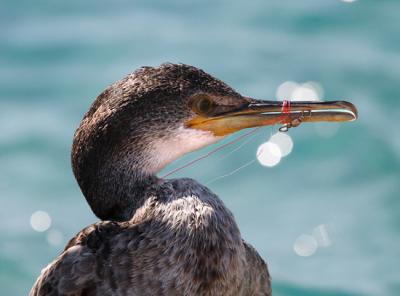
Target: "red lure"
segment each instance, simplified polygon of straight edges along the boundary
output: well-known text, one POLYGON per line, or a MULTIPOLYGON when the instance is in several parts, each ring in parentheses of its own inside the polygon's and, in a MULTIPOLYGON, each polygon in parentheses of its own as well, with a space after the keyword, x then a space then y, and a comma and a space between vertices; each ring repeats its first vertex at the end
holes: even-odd
POLYGON ((290 100, 284 100, 282 106, 282 123, 287 124, 291 122, 290 114, 291 110, 291 105, 290 100))

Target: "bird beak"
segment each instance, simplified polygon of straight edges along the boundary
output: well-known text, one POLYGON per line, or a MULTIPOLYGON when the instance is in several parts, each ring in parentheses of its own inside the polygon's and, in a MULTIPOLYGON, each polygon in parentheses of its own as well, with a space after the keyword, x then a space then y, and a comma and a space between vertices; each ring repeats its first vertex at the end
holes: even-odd
POLYGON ((356 120, 358 116, 356 107, 351 103, 344 101, 328 101, 324 102, 306 101, 295 101, 291 102, 285 101, 272 101, 252 100, 247 104, 228 112, 211 117, 205 117, 199 116, 187 122, 187 126, 197 129, 211 131, 217 136, 225 136, 234 132, 247 128, 271 125, 280 124, 287 124, 291 126, 296 126, 303 122, 339 122, 352 121, 356 120))

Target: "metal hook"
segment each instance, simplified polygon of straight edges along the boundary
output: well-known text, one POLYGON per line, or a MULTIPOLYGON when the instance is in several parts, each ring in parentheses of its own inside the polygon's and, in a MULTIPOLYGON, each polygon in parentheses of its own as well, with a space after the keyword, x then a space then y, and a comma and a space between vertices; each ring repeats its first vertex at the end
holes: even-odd
MULTIPOLYGON (((299 117, 294 118, 288 123, 286 123, 279 128, 279 131, 282 132, 288 132, 289 129, 295 127, 299 126, 302 122, 302 121, 306 116, 308 117, 312 117, 312 111, 310 110, 302 110, 299 117)), ((289 117, 290 119, 290 115, 289 113, 289 117)))
POLYGON ((289 124, 285 124, 279 128, 279 131, 282 132, 288 132, 288 131, 291 127, 291 125, 289 124))
POLYGON ((302 110, 301 114, 301 118, 304 118, 305 116, 312 117, 312 111, 310 110, 302 110))
POLYGON ((302 113, 301 116, 296 118, 292 119, 290 123, 287 123, 280 127, 279 130, 281 132, 288 132, 289 129, 294 127, 298 127, 302 122, 302 120, 304 117, 304 115, 302 113))

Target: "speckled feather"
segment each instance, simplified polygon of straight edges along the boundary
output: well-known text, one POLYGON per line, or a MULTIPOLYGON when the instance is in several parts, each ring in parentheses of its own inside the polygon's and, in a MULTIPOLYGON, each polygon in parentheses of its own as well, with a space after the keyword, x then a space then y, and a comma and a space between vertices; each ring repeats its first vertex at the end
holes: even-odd
MULTIPOLYGON (((156 68, 142 68, 106 89, 96 100, 84 118, 74 137, 72 152, 72 162, 74 173, 83 193, 95 214, 103 220, 84 229, 69 242, 64 251, 57 259, 44 269, 31 291, 31 296, 58 295, 248 295, 271 295, 270 280, 266 265, 255 249, 243 241, 233 216, 220 199, 207 188, 192 179, 163 180, 154 175, 161 167, 155 160, 155 142, 167 145, 169 140, 182 130, 182 122, 194 116, 193 112, 188 106, 188 98, 195 93, 201 92, 217 96, 220 105, 234 108, 247 100, 222 82, 194 67, 183 65, 166 64, 156 68)), ((213 141, 209 135, 196 134, 209 142, 213 141)))

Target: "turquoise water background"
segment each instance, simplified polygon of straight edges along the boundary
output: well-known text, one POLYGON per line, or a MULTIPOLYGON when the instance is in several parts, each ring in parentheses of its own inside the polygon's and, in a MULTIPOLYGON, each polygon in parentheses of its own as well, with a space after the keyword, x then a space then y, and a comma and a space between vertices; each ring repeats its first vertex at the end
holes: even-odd
MULTIPOLYGON (((234 213, 244 238, 254 245, 268 263, 273 279, 274 295, 322 295, 371 296, 400 295, 400 134, 397 126, 400 122, 400 0, 360 0, 350 3, 334 0, 171 1, 39 0, 32 1, 0 0, 0 295, 26 295, 42 268, 59 254, 67 240, 85 226, 96 221, 72 176, 69 156, 73 133, 92 101, 105 87, 143 65, 156 65, 168 61, 195 65, 223 80, 245 95, 272 100, 279 85, 288 79, 299 82, 316 81, 325 88, 324 99, 348 99, 358 106, 360 117, 357 122, 343 124, 332 134, 330 125, 305 124, 289 132, 294 142, 294 150, 275 167, 267 169, 256 162, 238 172, 209 185, 234 213), (299 257, 293 250, 293 244, 302 233, 310 233, 320 224, 326 225, 332 244, 308 257, 299 257), (30 225, 30 216, 37 210, 47 211, 53 220, 48 232, 35 232, 30 225), (49 231, 55 231, 63 237, 48 242, 49 231)), ((224 157, 236 145, 178 173, 173 177, 188 176, 204 182, 230 172, 255 158, 257 147, 276 131, 278 127, 266 127, 234 153, 224 157)), ((207 148, 169 166, 166 171, 210 150, 207 148)))

